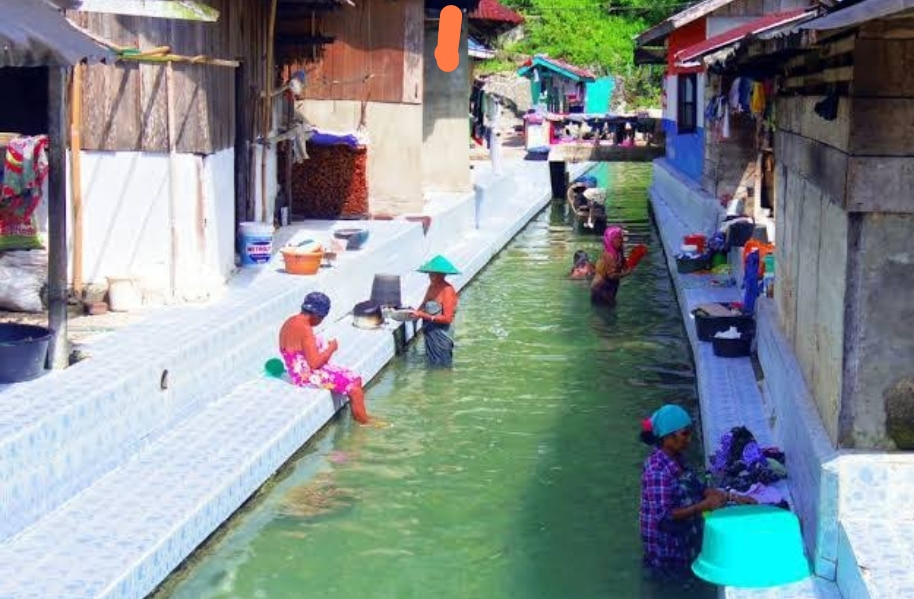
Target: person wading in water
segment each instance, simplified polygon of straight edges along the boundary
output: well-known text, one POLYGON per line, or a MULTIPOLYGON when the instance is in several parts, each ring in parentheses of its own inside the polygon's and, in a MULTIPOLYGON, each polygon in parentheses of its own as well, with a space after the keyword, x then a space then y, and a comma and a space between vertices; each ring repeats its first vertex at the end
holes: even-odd
POLYGON ((603 235, 604 251, 598 260, 595 267, 595 275, 591 283, 591 299, 593 303, 611 306, 615 305, 621 278, 628 276, 632 272, 627 267, 624 251, 623 236, 623 230, 620 226, 608 227, 603 235))
POLYGON ((448 367, 452 365, 454 344, 452 326, 458 303, 458 295, 453 286, 445 280, 446 275, 460 274, 453 264, 439 254, 423 265, 418 270, 429 275, 430 283, 420 309, 412 311, 411 316, 415 319, 422 319, 422 330, 424 335, 427 361, 431 367, 448 367))

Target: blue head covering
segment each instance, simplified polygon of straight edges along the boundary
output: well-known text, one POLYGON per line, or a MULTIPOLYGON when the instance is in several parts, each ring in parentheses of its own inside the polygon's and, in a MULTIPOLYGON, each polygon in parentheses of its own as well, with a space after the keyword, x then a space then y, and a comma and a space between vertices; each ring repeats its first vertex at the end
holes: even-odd
POLYGON ((671 404, 666 404, 653 413, 650 419, 651 425, 651 429, 654 435, 658 439, 688 427, 692 425, 692 419, 684 409, 679 406, 671 404))
POLYGON ((321 317, 326 317, 330 310, 331 302, 328 296, 323 293, 314 291, 310 293, 305 297, 301 307, 301 312, 309 313, 321 317))

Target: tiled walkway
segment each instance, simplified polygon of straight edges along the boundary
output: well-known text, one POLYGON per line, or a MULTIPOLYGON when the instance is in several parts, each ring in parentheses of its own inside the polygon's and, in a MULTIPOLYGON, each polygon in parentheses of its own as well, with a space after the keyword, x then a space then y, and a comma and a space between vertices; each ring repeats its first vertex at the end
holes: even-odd
MULTIPOLYGON (((395 354, 393 326, 370 331, 353 328, 348 311, 354 303, 368 298, 374 273, 401 274, 404 303, 418 303, 428 280, 414 269, 432 253, 445 252, 464 272, 452 282, 460 289, 549 201, 548 171, 542 163, 519 163, 508 177, 494 177, 478 164, 477 195, 432 199, 432 225, 426 236, 418 223, 399 221, 345 224, 371 227, 371 236, 364 250, 345 254, 336 267, 312 277, 291 277, 279 272, 280 262, 238 278, 225 298, 209 307, 191 306, 162 311, 135 325, 110 334, 93 346, 93 357, 65 371, 0 391, 0 599, 140 598, 146 595, 275 471, 337 412, 342 404, 323 391, 296 388, 260 374, 265 360, 276 355, 276 331, 285 317, 296 312, 304 293, 317 288, 327 292, 335 302, 325 332, 341 341, 337 360, 370 380, 395 354)), ((313 236, 320 224, 305 225, 296 235, 313 236)))
MULTIPOLYGON (((740 301, 740 290, 735 287, 719 287, 712 284, 716 277, 708 275, 677 273, 675 259, 684 236, 695 231, 657 194, 652 194, 651 203, 664 245, 668 263, 694 355, 701 409, 703 438, 709 451, 713 451, 723 434, 735 426, 743 425, 750 429, 762 444, 775 444, 750 358, 721 358, 714 355, 711 344, 698 341, 691 310, 700 304, 710 302, 740 301)), ((838 587, 832 582, 813 575, 798 583, 765 589, 740 589, 729 587, 722 589, 722 595, 728 599, 841 599, 838 587)), ((789 480, 781 489, 789 495, 789 480)))

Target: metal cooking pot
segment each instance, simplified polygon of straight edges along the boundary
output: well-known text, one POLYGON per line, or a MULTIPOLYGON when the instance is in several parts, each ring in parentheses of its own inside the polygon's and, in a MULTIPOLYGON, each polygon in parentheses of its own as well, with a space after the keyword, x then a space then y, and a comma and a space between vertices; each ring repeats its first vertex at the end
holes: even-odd
POLYGON ((377 303, 368 300, 356 304, 353 309, 353 325, 359 328, 366 329, 375 329, 380 327, 384 321, 381 308, 377 303))

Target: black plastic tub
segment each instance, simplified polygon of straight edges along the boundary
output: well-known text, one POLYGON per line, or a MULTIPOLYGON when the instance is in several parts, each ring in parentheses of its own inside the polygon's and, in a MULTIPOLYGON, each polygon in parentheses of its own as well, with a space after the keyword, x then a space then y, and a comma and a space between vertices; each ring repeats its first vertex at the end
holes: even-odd
POLYGON ((727 242, 732 247, 743 247, 751 239, 754 234, 756 226, 754 222, 747 222, 743 221, 730 224, 727 229, 727 242))
POLYGON ((701 256, 696 258, 686 258, 678 257, 676 258, 677 270, 680 274, 687 274, 710 269, 710 260, 705 256, 701 256))
POLYGON ((49 329, 37 326, 11 323, 0 323, 0 383, 12 383, 25 381, 36 378, 44 373, 51 333, 49 329))
MULTIPOLYGON (((696 329, 696 333, 699 340, 705 342, 710 342, 716 333, 726 331, 731 327, 736 327, 740 333, 753 335, 755 331, 755 324, 754 317, 750 314, 743 314, 735 316, 708 316, 696 309, 691 312, 695 320, 696 329)), ((730 309, 730 304, 724 303, 719 304, 730 309)))
POLYGON ((733 358, 744 357, 749 357, 751 349, 752 335, 745 334, 740 338, 736 339, 712 338, 713 354, 719 357, 733 358))

